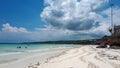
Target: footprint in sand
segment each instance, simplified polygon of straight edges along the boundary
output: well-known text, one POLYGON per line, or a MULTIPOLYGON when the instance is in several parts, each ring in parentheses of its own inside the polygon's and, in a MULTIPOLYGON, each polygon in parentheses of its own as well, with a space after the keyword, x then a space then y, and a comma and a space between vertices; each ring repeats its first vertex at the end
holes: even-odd
POLYGON ((94 64, 90 62, 89 61, 88 68, 100 68, 94 64))
POLYGON ((74 67, 70 67, 68 68, 72 68, 74 67))

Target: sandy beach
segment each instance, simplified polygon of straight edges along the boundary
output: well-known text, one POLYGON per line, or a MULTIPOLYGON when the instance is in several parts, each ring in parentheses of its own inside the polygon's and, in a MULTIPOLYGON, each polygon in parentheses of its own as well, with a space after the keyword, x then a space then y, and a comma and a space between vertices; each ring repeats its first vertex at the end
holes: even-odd
POLYGON ((4 64, 0 65, 0 68, 120 68, 120 50, 118 49, 114 50, 116 49, 99 49, 95 47, 97 46, 93 45, 87 45, 85 46, 79 47, 70 49, 54 51, 41 54, 35 55, 31 57, 17 61, 12 63, 4 64))

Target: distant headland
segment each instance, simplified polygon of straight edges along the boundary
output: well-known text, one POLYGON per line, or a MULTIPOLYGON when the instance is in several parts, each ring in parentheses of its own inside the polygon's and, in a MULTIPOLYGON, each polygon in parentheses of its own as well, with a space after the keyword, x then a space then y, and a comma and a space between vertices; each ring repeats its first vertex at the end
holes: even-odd
POLYGON ((87 40, 66 40, 52 41, 44 41, 32 42, 28 42, 14 43, 0 43, 1 44, 96 44, 96 41, 100 40, 98 39, 89 39, 87 40))

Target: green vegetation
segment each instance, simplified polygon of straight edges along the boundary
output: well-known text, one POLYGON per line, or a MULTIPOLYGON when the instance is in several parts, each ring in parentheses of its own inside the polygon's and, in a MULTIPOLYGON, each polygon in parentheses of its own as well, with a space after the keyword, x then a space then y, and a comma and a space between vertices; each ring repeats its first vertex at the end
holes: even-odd
POLYGON ((91 39, 89 40, 73 40, 61 41, 50 41, 38 42, 25 42, 21 44, 93 44, 99 39, 91 39))

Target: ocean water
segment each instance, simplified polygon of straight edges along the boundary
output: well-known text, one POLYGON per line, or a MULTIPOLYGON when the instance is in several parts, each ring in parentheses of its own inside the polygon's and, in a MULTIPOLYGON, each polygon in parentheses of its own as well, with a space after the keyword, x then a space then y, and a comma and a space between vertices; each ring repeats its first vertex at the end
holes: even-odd
POLYGON ((72 48, 77 46, 81 46, 80 45, 68 44, 0 44, 0 64, 6 63, 18 60, 24 58, 29 57, 27 56, 38 54, 36 53, 41 53, 48 52, 48 51, 61 49, 68 48, 72 48), (20 46, 22 48, 17 48, 20 46))

